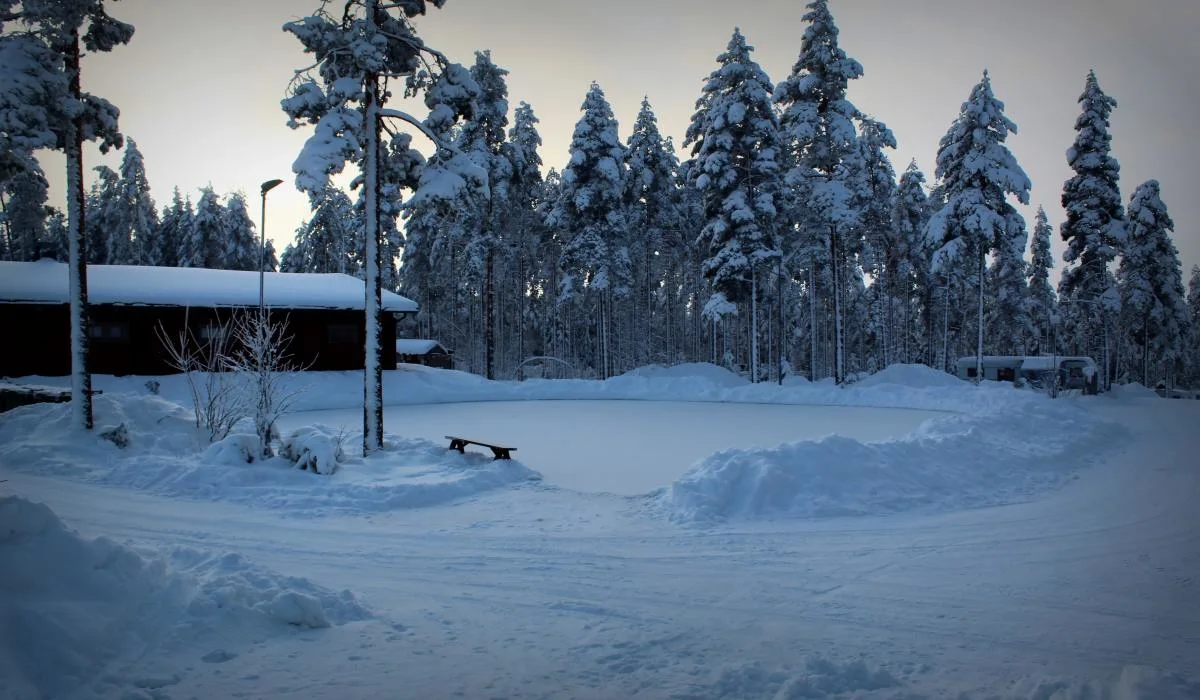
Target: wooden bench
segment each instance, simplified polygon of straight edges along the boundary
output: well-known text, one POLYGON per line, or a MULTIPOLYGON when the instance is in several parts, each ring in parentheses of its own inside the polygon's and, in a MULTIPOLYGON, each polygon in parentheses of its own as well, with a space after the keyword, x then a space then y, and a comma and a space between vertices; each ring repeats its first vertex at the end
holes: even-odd
POLYGON ((477 445, 489 448, 492 452, 494 456, 494 460, 511 459, 510 453, 517 450, 515 447, 505 447, 454 436, 443 436, 451 441, 448 449, 456 450, 464 454, 466 445, 471 444, 477 445))

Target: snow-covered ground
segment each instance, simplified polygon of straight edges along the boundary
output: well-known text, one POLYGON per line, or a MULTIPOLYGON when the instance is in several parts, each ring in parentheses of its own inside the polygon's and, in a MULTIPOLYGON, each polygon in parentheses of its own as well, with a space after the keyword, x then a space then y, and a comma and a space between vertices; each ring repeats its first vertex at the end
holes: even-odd
MULTIPOLYGON (((348 458, 332 477, 295 470, 280 459, 246 465, 235 446, 208 450, 195 433, 179 378, 163 378, 154 396, 141 379, 98 377, 97 425, 126 425, 128 447, 72 432, 66 405, 27 406, 0 416, 0 570, 0 698, 381 697, 418 698, 917 698, 1057 700, 1200 698, 1200 405, 1133 392, 1054 401, 1002 385, 971 386, 922 368, 897 366, 842 390, 827 384, 750 385, 714 366, 644 369, 606 382, 563 381, 491 382, 459 373, 405 367, 385 379, 389 450, 366 459, 355 457, 358 436, 347 435, 348 458), (447 452, 442 434, 511 442, 520 460, 495 462, 481 451, 447 452)), ((324 423, 328 435, 360 424, 361 383, 350 373, 294 376, 306 389, 284 429, 324 423)))

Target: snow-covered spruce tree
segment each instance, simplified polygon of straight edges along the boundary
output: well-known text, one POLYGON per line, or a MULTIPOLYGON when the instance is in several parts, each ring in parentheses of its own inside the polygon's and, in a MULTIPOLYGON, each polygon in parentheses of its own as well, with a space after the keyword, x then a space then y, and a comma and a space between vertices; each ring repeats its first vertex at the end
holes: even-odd
POLYGON ((543 142, 537 128, 538 119, 529 103, 521 102, 514 112, 514 119, 502 151, 509 164, 508 202, 507 223, 505 235, 508 273, 500 278, 508 280, 509 297, 516 303, 509 306, 506 327, 514 330, 505 336, 516 342, 512 351, 512 366, 517 367, 532 353, 534 334, 530 326, 536 315, 534 302, 540 279, 537 274, 541 240, 544 233, 543 219, 538 210, 543 195, 542 160, 538 151, 543 142))
POLYGON ((104 164, 92 168, 96 174, 85 200, 84 231, 88 246, 88 263, 93 264, 109 264, 114 247, 109 234, 116 226, 120 218, 121 206, 119 195, 120 178, 118 173, 104 164))
POLYGON ((245 196, 238 191, 229 195, 221 212, 221 221, 222 235, 220 241, 221 259, 218 266, 222 269, 249 271, 258 271, 260 258, 259 241, 255 226, 248 213, 245 196))
POLYGON ((361 265, 359 257, 362 251, 361 221, 350 198, 339 188, 331 184, 310 197, 312 215, 306 223, 297 228, 294 243, 288 248, 293 252, 284 254, 288 261, 285 266, 289 272, 360 274, 361 265))
POLYGON ((581 107, 583 114, 576 125, 570 146, 570 161, 562 172, 560 191, 547 220, 548 225, 558 230, 564 241, 560 264, 562 279, 559 290, 559 305, 573 304, 581 309, 590 307, 595 312, 586 327, 593 328, 598 341, 589 363, 603 379, 611 376, 611 305, 614 298, 625 298, 630 294, 631 278, 629 253, 622 235, 625 150, 619 139, 617 122, 600 86, 593 82, 581 107))
POLYGON ((901 335, 896 326, 900 293, 898 273, 903 246, 897 237, 897 231, 892 216, 892 204, 897 186, 895 171, 885 152, 886 148, 896 148, 896 139, 883 122, 861 115, 855 156, 850 161, 853 165, 851 182, 856 207, 860 213, 858 232, 851 239, 859 249, 846 251, 860 258, 863 271, 872 275, 874 280, 869 291, 870 324, 876 329, 878 367, 885 367, 894 362, 899 353, 897 336, 901 335))
POLYGON ((46 231, 43 248, 44 257, 50 257, 59 262, 69 262, 69 250, 68 227, 65 215, 57 209, 49 208, 46 220, 46 231))
POLYGON ((1119 314, 1119 295, 1109 267, 1119 252, 1124 235, 1124 217, 1119 186, 1119 163, 1111 155, 1110 115, 1118 102, 1101 90, 1094 71, 1090 71, 1079 101, 1082 111, 1075 124, 1076 138, 1065 158, 1075 174, 1065 182, 1061 199, 1067 217, 1060 227, 1060 235, 1067 245, 1063 257, 1065 264, 1058 288, 1060 302, 1066 305, 1064 317, 1073 351, 1092 354, 1100 350, 1102 365, 1102 382, 1106 388, 1110 382, 1111 362, 1110 318, 1119 314))
MULTIPOLYGON (((821 280, 823 266, 828 266, 833 303, 834 331, 834 376, 839 385, 845 379, 845 348, 843 322, 842 296, 852 244, 848 239, 859 220, 847 184, 849 174, 842 161, 854 150, 857 136, 854 122, 861 114, 846 97, 849 81, 863 76, 863 66, 847 56, 838 43, 839 31, 829 10, 827 0, 812 0, 802 20, 809 23, 803 35, 800 54, 789 76, 776 87, 774 98, 781 109, 780 125, 782 140, 790 158, 790 169, 787 176, 791 205, 788 219, 799 228, 799 247, 810 253, 808 264, 816 270, 807 275, 812 286, 821 280)), ((810 314, 810 321, 815 342, 815 314, 810 314)))
POLYGON ((18 24, 23 31, 10 34, 4 26, 5 45, 16 49, 4 52, 2 74, 6 76, 0 103, 6 125, 8 146, 18 149, 18 160, 28 162, 37 147, 64 151, 66 158, 67 203, 70 250, 69 280, 72 374, 72 403, 76 424, 88 431, 93 427, 90 374, 87 361, 87 243, 84 233, 83 141, 98 141, 102 152, 122 145, 122 137, 117 128, 118 110, 107 100, 82 92, 81 63, 84 48, 89 52, 107 52, 131 39, 134 28, 107 15, 103 0, 63 0, 33 3, 6 1, 1 22, 18 24))
POLYGON ((704 257, 703 272, 711 281, 714 292, 732 304, 748 304, 750 312, 750 377, 758 381, 759 343, 758 305, 760 293, 758 273, 782 257, 778 243, 779 215, 776 202, 781 189, 779 120, 771 103, 772 83, 763 69, 750 57, 753 49, 736 28, 726 50, 717 59, 719 67, 709 76, 686 134, 685 146, 690 144, 696 164, 690 172, 691 185, 703 195, 705 224, 697 241, 704 257))
POLYGON ((1121 302, 1121 326, 1126 334, 1141 350, 1140 374, 1143 385, 1151 385, 1150 369, 1152 360, 1162 379, 1172 382, 1182 369, 1186 354, 1185 348, 1191 332, 1191 320, 1183 286, 1181 266, 1178 254, 1170 235, 1174 225, 1161 198, 1159 183, 1153 179, 1139 186, 1132 195, 1128 208, 1128 225, 1124 251, 1117 273, 1121 302))
POLYGON ((937 248, 930 263, 934 272, 941 272, 949 265, 974 265, 978 286, 977 303, 976 378, 981 378, 985 336, 984 315, 986 258, 989 252, 1018 257, 1024 248, 1024 221, 1006 197, 1014 194, 1021 203, 1028 203, 1031 182, 1005 144, 1008 135, 1016 132, 1016 125, 1004 115, 1004 104, 994 96, 986 70, 982 80, 973 88, 958 117, 940 142, 937 158, 937 174, 944 187, 946 203, 930 220, 926 233, 937 248))
MULTIPOLYGON (((185 200, 177 186, 173 193, 171 205, 162 211, 157 238, 158 252, 153 255, 157 265, 172 267, 181 266, 181 245, 187 238, 192 230, 194 213, 190 200, 185 200)), ((147 257, 150 258, 150 252, 146 251, 147 257)))
POLYGON ((1039 206, 1035 219, 1030 248, 1030 262, 1027 269, 1028 281, 1029 311, 1031 330, 1029 350, 1031 354, 1042 354, 1052 350, 1051 341, 1053 332, 1052 325, 1057 314, 1057 304, 1054 290, 1049 280, 1051 270, 1054 264, 1050 246, 1052 230, 1044 209, 1039 206))
POLYGON ((678 160, 669 139, 664 139, 659 130, 656 117, 647 98, 644 98, 627 144, 626 159, 627 176, 625 196, 628 209, 627 215, 634 286, 633 303, 629 305, 631 326, 641 338, 634 363, 641 366, 652 361, 654 337, 663 320, 657 317, 656 294, 662 285, 666 256, 679 253, 678 249, 666 252, 663 245, 666 232, 678 226, 675 191, 677 178, 678 160))
POLYGON ((1189 343, 1189 386, 1194 389, 1200 389, 1200 265, 1192 267, 1188 285, 1188 291, 1187 302, 1191 318, 1192 333, 1189 343))
MULTIPOLYGON (((894 260, 896 285, 902 301, 902 312, 900 327, 904 329, 901 352, 902 362, 914 362, 915 355, 914 320, 924 317, 925 339, 929 337, 930 310, 931 306, 928 275, 928 259, 925 253, 924 235, 930 214, 927 195, 924 189, 925 177, 914 159, 900 177, 892 202, 892 217, 895 233, 895 245, 889 256, 894 260)), ((927 355, 925 361, 932 364, 932 358, 927 355)))
POLYGON ((477 278, 483 279, 480 294, 482 301, 484 358, 483 373, 487 379, 496 379, 496 256, 505 227, 508 211, 509 185, 512 178, 511 164, 503 154, 508 124, 508 91, 505 77, 509 73, 492 62, 490 51, 477 52, 470 73, 480 90, 472 116, 462 123, 458 136, 458 147, 473 160, 478 167, 487 172, 490 186, 487 198, 476 202, 478 209, 466 245, 467 258, 477 278))
POLYGON ((216 269, 221 269, 224 257, 225 211, 212 187, 207 186, 201 189, 201 195, 192 217, 191 228, 186 234, 181 249, 180 266, 216 269))
POLYGON ((1028 342, 1032 332, 1029 291, 1026 279, 1028 265, 1023 257, 1029 236, 1023 223, 1019 226, 1012 227, 1006 236, 997 242, 988 273, 988 281, 992 290, 986 305, 988 314, 986 325, 991 334, 988 346, 993 354, 1006 355, 1025 355, 1028 349, 1028 342))
POLYGON ((158 238, 160 226, 156 205, 151 197, 143 157, 133 138, 127 138, 120 170, 120 178, 117 188, 118 209, 114 229, 110 234, 110 245, 114 251, 110 256, 110 264, 162 265, 163 246, 158 238))
POLYGON ((4 252, 4 259, 19 261, 32 261, 44 256, 53 257, 53 250, 44 250, 46 228, 48 183, 42 170, 34 162, 33 167, 17 169, 8 180, 0 184, 0 220, 4 233, 0 247, 4 252))
MULTIPOLYGON (((399 120, 437 140, 469 108, 479 89, 465 70, 419 40, 410 19, 425 12, 426 0, 401 0, 384 4, 377 0, 349 0, 344 3, 324 3, 313 15, 285 24, 283 30, 294 35, 316 63, 296 76, 289 96, 281 103, 292 127, 308 124, 315 129, 294 165, 298 189, 311 193, 325 189, 331 175, 342 171, 349 160, 359 167, 365 243, 364 255, 366 319, 363 448, 365 454, 383 447, 381 308, 382 288, 381 217, 399 203, 401 189, 416 186, 431 196, 448 196, 468 186, 486 186, 486 175, 460 154, 444 158, 438 166, 418 173, 423 159, 410 147, 411 135, 390 130, 392 142, 385 146, 382 139, 385 120, 399 120), (431 115, 424 123, 402 112, 386 107, 389 80, 407 78, 407 94, 424 90, 431 115)), ((439 9, 446 0, 428 0, 439 9)))

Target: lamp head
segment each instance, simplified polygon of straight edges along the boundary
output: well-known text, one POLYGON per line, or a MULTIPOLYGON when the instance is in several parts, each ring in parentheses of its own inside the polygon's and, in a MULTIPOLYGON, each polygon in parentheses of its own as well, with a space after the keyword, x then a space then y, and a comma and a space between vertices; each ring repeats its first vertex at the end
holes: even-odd
POLYGON ((274 179, 263 182, 261 186, 261 194, 265 196, 266 193, 283 182, 281 179, 274 179))

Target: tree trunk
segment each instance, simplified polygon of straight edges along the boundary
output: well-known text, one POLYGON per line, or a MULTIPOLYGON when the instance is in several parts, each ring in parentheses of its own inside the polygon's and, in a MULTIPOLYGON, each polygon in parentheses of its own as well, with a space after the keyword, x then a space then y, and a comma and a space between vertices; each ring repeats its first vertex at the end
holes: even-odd
POLYGON ((836 227, 830 226, 830 245, 834 299, 834 313, 835 333, 834 342, 835 364, 835 383, 840 386, 845 381, 844 343, 842 309, 842 293, 840 275, 840 265, 836 227))
POLYGON ((494 246, 489 246, 485 261, 484 318, 485 364, 486 370, 485 375, 488 380, 495 379, 495 306, 494 271, 495 257, 494 246))
POLYGON ((814 257, 809 268, 809 285, 808 293, 809 297, 810 351, 810 381, 817 381, 818 344, 817 325, 817 314, 818 308, 816 292, 816 261, 814 257))
MULTIPOLYGON (((78 115, 70 122, 65 147, 67 179, 69 261, 70 326, 72 369, 72 403, 75 425, 90 431, 93 427, 92 385, 88 359, 89 327, 87 276, 87 242, 84 228, 85 202, 83 182, 82 145, 82 115, 78 115)), ((81 96, 80 51, 78 30, 72 30, 70 44, 65 47, 65 63, 73 99, 79 100, 81 96)))
POLYGON ((983 381, 983 365, 982 361, 984 332, 984 289, 985 255, 981 252, 979 261, 978 304, 977 344, 976 351, 976 383, 983 381))
MULTIPOLYGON (((383 448, 383 401, 382 378, 381 315, 382 288, 381 283, 380 227, 379 189, 380 93, 379 76, 369 72, 365 77, 366 97, 364 115, 364 128, 367 138, 363 168, 365 243, 365 316, 364 419, 363 448, 364 455, 383 448)), ((367 0, 366 15, 378 26, 379 21, 378 0, 367 0)))
POLYGON ((757 287, 757 272, 752 270, 751 273, 751 297, 750 344, 751 344, 750 363, 751 382, 754 383, 758 381, 758 363, 759 359, 758 334, 758 310, 757 287))

